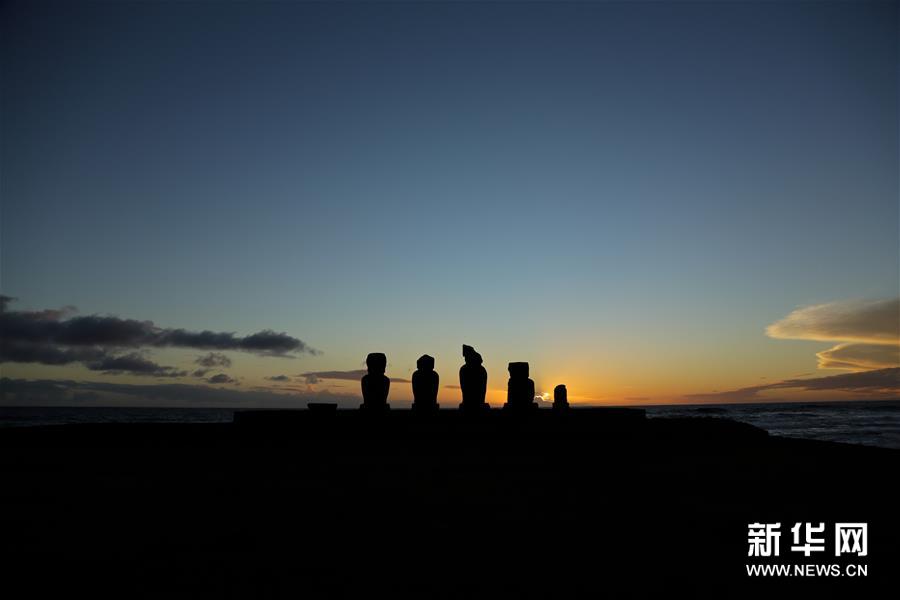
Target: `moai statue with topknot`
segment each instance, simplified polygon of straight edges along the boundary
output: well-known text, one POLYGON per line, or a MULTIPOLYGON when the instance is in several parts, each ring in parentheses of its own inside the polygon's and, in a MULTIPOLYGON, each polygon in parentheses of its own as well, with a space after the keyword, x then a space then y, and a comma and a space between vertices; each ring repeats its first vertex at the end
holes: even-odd
POLYGON ((367 357, 366 362, 368 373, 361 378, 361 385, 363 400, 362 409, 373 411, 382 411, 389 408, 387 401, 390 384, 389 378, 385 376, 386 364, 386 356, 382 353, 370 353, 367 357))
POLYGON ((438 410, 437 396, 439 387, 439 376, 434 369, 434 358, 426 354, 420 357, 417 361, 417 371, 413 372, 412 379, 413 400, 412 409, 418 412, 432 412, 438 410))
POLYGON ((487 371, 482 365, 483 361, 481 355, 471 346, 463 345, 463 354, 465 363, 460 369, 459 374, 462 397, 460 409, 468 411, 479 411, 489 409, 489 405, 485 402, 487 382, 487 371))

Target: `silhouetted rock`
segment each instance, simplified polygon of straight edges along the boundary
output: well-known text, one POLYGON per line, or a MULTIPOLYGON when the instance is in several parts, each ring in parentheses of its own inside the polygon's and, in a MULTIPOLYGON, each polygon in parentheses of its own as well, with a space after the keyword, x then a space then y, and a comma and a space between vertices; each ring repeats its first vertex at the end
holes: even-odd
POLYGON ((554 389, 554 395, 553 410, 559 411, 568 409, 569 405, 567 399, 567 390, 565 384, 559 384, 554 389))
POLYGON ((307 405, 307 409, 312 413, 319 415, 323 415, 327 414, 332 415, 336 412, 337 408, 337 403, 327 403, 309 402, 307 405))
POLYGON ((507 402, 504 406, 505 409, 512 410, 530 410, 537 407, 535 400, 535 389, 534 382, 528 377, 529 373, 529 366, 527 362, 511 362, 508 366, 508 370, 510 374, 510 378, 508 382, 508 391, 507 402))
POLYGON ((437 410, 439 406, 437 402, 437 397, 439 386, 439 374, 434 371, 434 358, 426 354, 420 357, 417 361, 417 371, 413 373, 412 377, 413 403, 412 408, 417 411, 426 412, 437 410))
POLYGON ((718 418, 646 419, 643 409, 571 407, 566 419, 542 410, 522 421, 493 410, 471 419, 443 409, 428 419, 409 418, 408 411, 385 411, 376 428, 366 411, 340 410, 325 420, 308 411, 235 411, 233 423, 106 423, 37 427, 0 427, 1 514, 6 516, 0 541, 4 590, 24 589, 34 598, 102 597, 156 598, 175 588, 187 597, 296 598, 455 598, 501 600, 505 598, 641 598, 670 597, 763 600, 782 598, 882 598, 895 587, 900 551, 894 474, 900 470, 898 450, 767 436, 763 430, 718 418), (869 564, 868 577, 747 577, 744 564, 775 564, 775 557, 747 557, 748 523, 781 522, 781 563, 804 564, 818 560, 790 550, 790 526, 794 520, 836 521, 856 515, 873 524, 872 552, 860 562, 853 554, 827 558, 827 562, 869 564), (171 498, 189 498, 198 508, 190 511, 171 498), (851 483, 822 487, 842 473, 851 483), (586 541, 597 541, 590 552, 577 552, 586 541), (102 452, 102 468, 88 468, 102 452), (490 569, 476 560, 490 555, 490 569), (463 557, 472 566, 453 568, 463 557))
POLYGON ((390 384, 389 378, 384 375, 387 361, 384 353, 370 353, 367 357, 366 362, 368 373, 361 378, 361 385, 363 400, 362 409, 380 411, 389 408, 387 401, 390 384))
POLYGON ((462 348, 465 363, 460 369, 459 375, 462 394, 462 402, 459 409, 470 411, 478 411, 488 409, 489 405, 485 402, 487 383, 487 373, 482 364, 482 356, 472 347, 464 344, 462 348))

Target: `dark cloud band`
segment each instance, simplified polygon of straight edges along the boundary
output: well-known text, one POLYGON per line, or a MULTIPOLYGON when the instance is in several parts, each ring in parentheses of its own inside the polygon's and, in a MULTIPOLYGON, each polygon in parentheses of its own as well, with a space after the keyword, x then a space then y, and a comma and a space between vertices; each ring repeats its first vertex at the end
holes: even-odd
POLYGON ((137 352, 133 352, 124 355, 116 356, 107 356, 97 361, 86 363, 87 368, 94 371, 101 371, 107 374, 122 374, 145 375, 157 377, 182 377, 188 373, 173 367, 159 365, 137 352))
POLYGON ((826 391, 863 392, 873 394, 895 395, 900 393, 900 368, 882 369, 805 379, 789 379, 778 382, 747 387, 729 391, 685 395, 686 399, 705 401, 748 401, 760 400, 758 393, 766 390, 793 389, 805 391, 826 391))
POLYGON ((177 383, 129 384, 122 383, 61 380, 35 380, 0 378, 0 404, 8 406, 72 406, 82 403, 95 406, 197 406, 231 408, 260 407, 301 408, 311 401, 333 402, 344 408, 357 408, 360 401, 358 395, 341 395, 330 392, 313 392, 306 390, 298 390, 290 393, 264 389, 244 390, 226 387, 177 383))
MULTIPOLYGON (((367 371, 363 369, 358 370, 338 371, 323 371, 307 372, 297 375, 304 378, 307 384, 313 384, 317 383, 321 380, 342 380, 359 381, 363 376, 367 374, 367 371)), ((409 379, 394 377, 390 377, 392 382, 410 383, 409 379)))
POLYGON ((0 333, 4 341, 76 347, 81 346, 121 347, 129 348, 146 347, 170 347, 193 348, 204 350, 229 350, 249 352, 258 354, 284 356, 294 353, 319 353, 301 340, 282 332, 266 330, 242 337, 230 332, 215 332, 207 330, 194 332, 183 329, 168 329, 157 327, 152 322, 97 315, 74 317, 66 319, 54 318, 58 313, 50 316, 45 312, 3 311, 0 315, 0 333))
POLYGON ((114 374, 124 373, 168 377, 184 376, 188 373, 156 364, 134 349, 175 347, 213 350, 195 361, 201 368, 194 373, 203 376, 212 368, 228 368, 232 361, 220 351, 240 351, 266 356, 288 357, 305 353, 314 355, 320 353, 301 340, 284 333, 267 329, 243 337, 231 332, 196 331, 157 327, 154 322, 95 315, 69 317, 74 310, 71 306, 60 310, 28 311, 8 311, 12 297, 1 296, 0 304, 0 362, 36 363, 54 365, 81 363, 91 370, 114 374))

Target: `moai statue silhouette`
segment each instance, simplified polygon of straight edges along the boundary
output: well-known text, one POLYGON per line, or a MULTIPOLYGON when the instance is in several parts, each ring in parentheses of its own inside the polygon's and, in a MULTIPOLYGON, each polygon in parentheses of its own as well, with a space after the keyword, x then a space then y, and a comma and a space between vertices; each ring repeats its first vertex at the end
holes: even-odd
POLYGON ((554 400, 552 408, 555 411, 564 411, 568 409, 569 405, 567 399, 567 388, 563 383, 554 387, 554 400))
POLYGON ((487 381, 487 373, 482 364, 482 356, 472 347, 464 344, 462 348, 465 363, 460 369, 459 374, 462 397, 461 409, 469 411, 478 411, 488 409, 489 405, 485 402, 487 381))
POLYGON ((426 354, 420 357, 417 361, 417 371, 413 372, 412 379, 413 400, 412 409, 421 412, 430 412, 438 409, 437 397, 439 386, 439 374, 434 371, 434 358, 426 354))
POLYGON ((510 377, 508 383, 508 391, 507 402, 503 408, 516 411, 529 410, 537 408, 537 404, 535 401, 535 386, 533 381, 528 377, 529 373, 529 366, 527 362, 511 362, 508 366, 510 377))
POLYGON ((370 353, 367 357, 366 362, 368 373, 362 377, 361 384, 363 399, 362 409, 378 411, 389 408, 387 401, 390 384, 390 379, 384 375, 387 361, 384 353, 370 353))

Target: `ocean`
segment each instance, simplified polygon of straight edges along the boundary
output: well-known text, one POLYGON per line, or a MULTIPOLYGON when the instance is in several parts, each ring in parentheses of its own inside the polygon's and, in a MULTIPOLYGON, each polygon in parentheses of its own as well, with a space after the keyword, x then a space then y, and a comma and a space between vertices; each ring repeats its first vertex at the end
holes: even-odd
POLYGON ((649 418, 672 417, 708 417, 725 418, 747 423, 768 431, 771 435, 877 446, 900 449, 900 400, 877 401, 735 404, 662 406, 645 407, 649 418))
MULTIPOLYGON (((900 400, 879 401, 695 405, 661 406, 645 406, 648 418, 683 417, 703 417, 724 418, 748 423, 766 430, 773 435, 895 448, 900 449, 900 400)), ((167 423, 178 422, 201 423, 216 423, 231 422, 234 409, 212 408, 29 407, 0 407, 0 427, 52 425, 84 423, 167 423)))

